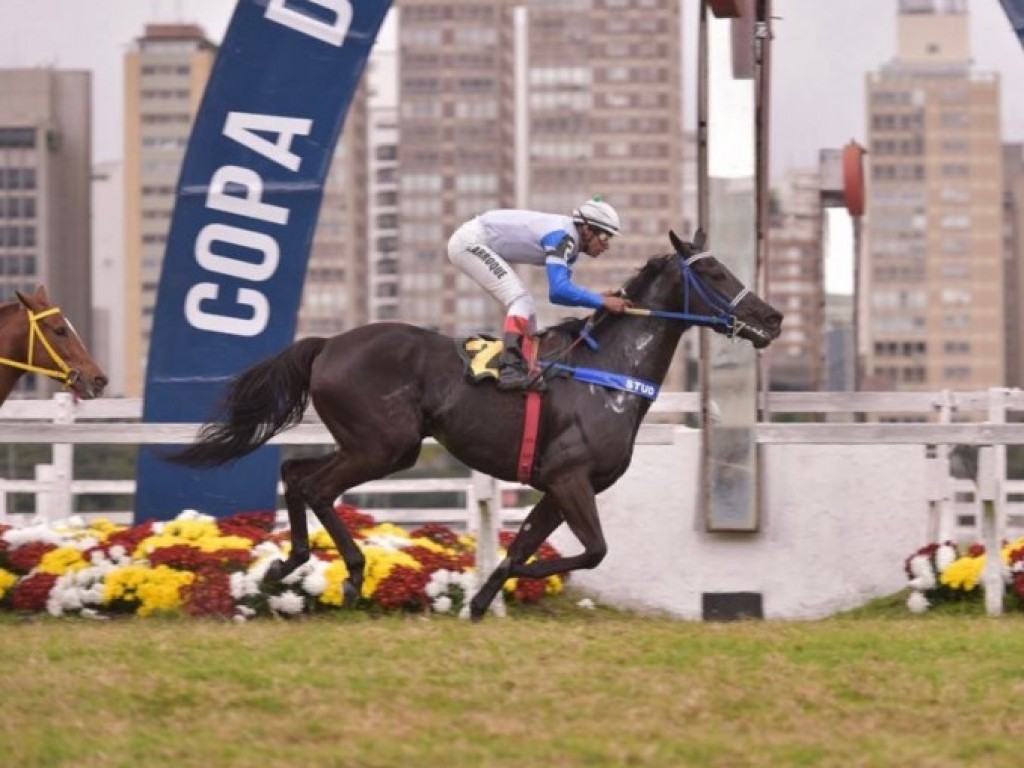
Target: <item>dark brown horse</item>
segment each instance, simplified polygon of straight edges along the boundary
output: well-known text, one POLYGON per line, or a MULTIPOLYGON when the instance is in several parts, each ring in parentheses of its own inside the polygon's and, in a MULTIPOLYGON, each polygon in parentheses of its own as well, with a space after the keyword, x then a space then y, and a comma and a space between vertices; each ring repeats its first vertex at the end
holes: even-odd
MULTIPOLYGON (((301 419, 309 399, 337 443, 337 450, 323 457, 286 460, 280 467, 291 528, 292 553, 268 572, 268 578, 282 578, 310 558, 306 514, 308 504, 335 542, 351 573, 346 593, 358 596, 363 582, 364 556, 332 506, 341 493, 357 485, 414 465, 424 438, 430 435, 468 466, 503 480, 516 479, 525 404, 522 393, 501 392, 492 383, 470 384, 453 338, 399 322, 366 325, 329 339, 308 337, 238 376, 229 387, 219 418, 204 426, 196 443, 169 458, 189 466, 214 467, 244 456, 301 419)), ((607 553, 594 495, 612 485, 628 468, 637 432, 651 402, 640 395, 555 376, 545 396, 531 485, 545 494, 529 514, 504 559, 470 603, 471 617, 480 619, 508 577, 535 577, 597 566, 607 553), (563 521, 585 547, 579 555, 528 563, 529 558, 563 521)), ((626 297, 657 314, 640 318, 597 312, 588 322, 570 321, 551 328, 542 341, 541 357, 569 365, 619 373, 660 386, 682 333, 695 322, 764 347, 780 334, 782 314, 745 288, 723 264, 703 250, 703 235, 699 232, 695 243, 685 243, 671 233, 675 253, 652 258, 624 287, 626 297), (574 342, 585 326, 599 350, 574 342)))
POLYGON ((0 305, 0 405, 7 399, 19 378, 26 373, 36 373, 59 381, 79 398, 90 399, 101 395, 109 380, 87 350, 77 333, 58 308, 51 304, 45 288, 41 286, 31 295, 16 293, 18 301, 0 305))

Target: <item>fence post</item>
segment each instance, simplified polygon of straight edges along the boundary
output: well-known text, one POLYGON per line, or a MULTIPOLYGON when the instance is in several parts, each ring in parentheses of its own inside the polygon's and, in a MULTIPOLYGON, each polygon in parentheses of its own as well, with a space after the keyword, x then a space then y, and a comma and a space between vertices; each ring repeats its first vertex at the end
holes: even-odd
MULTIPOLYGON (((498 558, 500 519, 500 493, 497 488, 497 481, 485 474, 474 470, 472 474, 472 483, 467 496, 475 501, 473 514, 477 537, 476 551, 477 589, 481 587, 486 579, 498 565, 498 558)), ((506 612, 502 594, 499 592, 492 604, 491 609, 496 616, 504 617, 506 612)))
POLYGON ((986 610, 989 616, 998 616, 1002 614, 1005 585, 1003 576, 1002 547, 996 511, 996 501, 1003 484, 995 474, 995 453, 992 446, 983 446, 979 449, 977 485, 981 503, 982 528, 986 557, 982 578, 986 610))
POLYGON ((57 518, 55 506, 54 493, 56 471, 53 464, 37 464, 34 468, 34 480, 41 485, 41 489, 36 491, 35 498, 35 515, 38 520, 45 522, 51 522, 57 518))
MULTIPOLYGON (((954 524, 953 492, 950 473, 948 444, 939 444, 926 447, 926 477, 929 515, 926 541, 944 542, 953 538, 954 524)), ((939 412, 939 424, 952 424, 952 413, 956 407, 955 398, 949 389, 943 389, 934 403, 939 412)))
MULTIPOLYGON (((63 519, 70 516, 74 507, 72 495, 73 465, 73 444, 54 444, 52 450, 53 474, 52 479, 53 485, 51 499, 51 519, 63 519)), ((58 425, 72 424, 75 420, 75 406, 72 394, 65 392, 57 392, 53 397, 55 408, 54 423, 58 425)))

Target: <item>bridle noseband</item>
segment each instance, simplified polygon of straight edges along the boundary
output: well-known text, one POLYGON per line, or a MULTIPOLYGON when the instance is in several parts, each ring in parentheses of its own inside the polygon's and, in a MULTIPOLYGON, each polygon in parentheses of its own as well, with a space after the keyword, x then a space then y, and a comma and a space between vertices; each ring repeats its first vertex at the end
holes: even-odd
POLYGON ((0 357, 0 364, 28 372, 38 373, 60 381, 65 387, 70 387, 78 380, 80 373, 76 370, 71 369, 56 351, 46 337, 40 325, 39 320, 55 314, 60 314, 60 309, 55 306, 39 312, 34 312, 26 308, 29 324, 29 332, 27 362, 23 363, 18 361, 0 357), (45 368, 33 364, 33 358, 36 338, 48 352, 57 369, 45 368))

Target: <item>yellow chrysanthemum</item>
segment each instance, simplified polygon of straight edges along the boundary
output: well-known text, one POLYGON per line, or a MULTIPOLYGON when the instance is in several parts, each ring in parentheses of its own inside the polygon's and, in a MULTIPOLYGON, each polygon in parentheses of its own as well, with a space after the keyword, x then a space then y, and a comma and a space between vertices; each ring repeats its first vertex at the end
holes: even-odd
POLYGON ((104 584, 103 604, 107 605, 115 601, 138 602, 138 616, 147 616, 159 611, 172 611, 181 606, 181 589, 195 580, 195 574, 185 571, 179 571, 163 565, 153 568, 132 565, 112 571, 106 578, 104 584))
POLYGON ((331 562, 324 571, 324 576, 327 582, 327 587, 319 599, 324 604, 336 606, 342 606, 344 602, 344 595, 342 587, 343 582, 348 578, 349 572, 345 563, 340 558, 331 562))
POLYGON ((61 576, 72 571, 80 570, 90 565, 79 550, 70 547, 60 547, 46 553, 42 558, 38 567, 39 572, 61 576))
POLYGON ((128 526, 118 525, 105 518, 99 518, 91 522, 88 527, 89 532, 102 542, 104 542, 113 534, 127 529, 128 526))
POLYGON ((546 595, 556 595, 561 593, 564 589, 564 578, 560 575, 551 575, 546 580, 546 595))
POLYGON ((17 575, 4 569, 0 568, 0 600, 2 600, 6 594, 8 590, 16 584, 18 579, 17 575))
POLYGON ((215 520, 205 520, 179 519, 166 522, 161 535, 165 537, 173 537, 190 541, 196 541, 203 538, 219 536, 219 530, 215 520))
POLYGON ((977 557, 961 557, 944 570, 940 577, 941 583, 953 589, 959 589, 965 591, 970 591, 976 588, 980 580, 985 565, 986 557, 984 555, 977 557))
POLYGON ((370 528, 362 530, 363 535, 367 537, 376 536, 393 536, 407 539, 411 538, 408 531, 392 523, 383 523, 370 528))
POLYGON ((327 551, 338 551, 326 529, 320 528, 309 535, 309 540, 311 548, 327 551))
POLYGON ((450 553, 452 550, 430 539, 423 537, 419 537, 411 539, 411 545, 419 547, 437 553, 450 553))
POLYGON ((378 547, 369 546, 362 548, 366 559, 365 578, 362 590, 362 596, 370 599, 381 582, 388 577, 393 569, 400 564, 419 571, 423 567, 415 558, 401 551, 388 550, 378 547))
POLYGON ((202 551, 208 553, 226 549, 237 549, 248 550, 252 548, 252 541, 247 538, 239 536, 215 536, 197 541, 193 545, 202 551))

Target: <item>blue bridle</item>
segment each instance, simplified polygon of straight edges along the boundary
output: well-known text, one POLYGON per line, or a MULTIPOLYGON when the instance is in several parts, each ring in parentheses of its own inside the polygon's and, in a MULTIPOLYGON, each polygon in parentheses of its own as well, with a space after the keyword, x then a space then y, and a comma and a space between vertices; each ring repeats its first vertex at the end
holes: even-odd
MULTIPOLYGON (((683 312, 676 312, 654 309, 642 309, 633 313, 657 318, 679 320, 696 326, 707 327, 722 326, 731 339, 743 326, 736 316, 735 311, 740 302, 751 292, 746 286, 731 299, 718 290, 706 284, 691 265, 702 259, 713 256, 713 251, 703 251, 686 258, 681 254, 677 254, 683 277, 683 312), (716 314, 698 314, 690 312, 690 304, 691 290, 697 294, 716 314)), ((597 341, 590 335, 592 319, 582 330, 580 335, 590 348, 595 350, 599 349, 597 341)))

